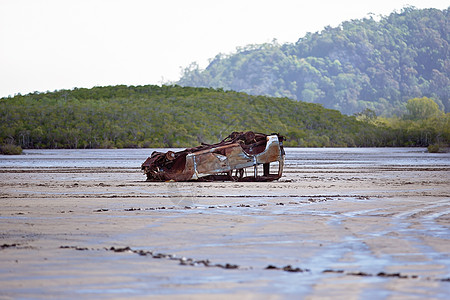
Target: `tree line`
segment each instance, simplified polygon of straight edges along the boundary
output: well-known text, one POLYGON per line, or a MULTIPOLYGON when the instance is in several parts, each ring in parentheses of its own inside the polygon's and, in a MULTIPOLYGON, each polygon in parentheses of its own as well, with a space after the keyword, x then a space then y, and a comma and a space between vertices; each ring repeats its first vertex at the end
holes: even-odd
POLYGON ((314 147, 371 147, 394 146, 427 146, 431 144, 448 144, 450 137, 449 114, 445 114, 433 100, 428 98, 413 98, 408 103, 409 113, 399 118, 380 118, 370 109, 353 116, 342 115, 339 111, 325 108, 321 105, 274 97, 249 95, 245 93, 219 89, 173 86, 118 86, 73 89, 42 93, 38 92, 0 99, 0 145, 15 145, 24 148, 91 148, 188 147, 204 143, 216 143, 235 131, 276 132, 286 136, 285 146, 314 147))

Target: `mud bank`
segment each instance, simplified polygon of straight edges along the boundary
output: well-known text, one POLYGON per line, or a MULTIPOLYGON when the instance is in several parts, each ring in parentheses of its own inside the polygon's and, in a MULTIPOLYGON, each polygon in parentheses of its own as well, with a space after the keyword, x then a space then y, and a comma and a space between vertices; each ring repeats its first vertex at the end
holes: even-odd
POLYGON ((306 150, 288 149, 284 175, 279 181, 267 183, 204 182, 200 183, 148 183, 139 170, 140 153, 121 150, 122 160, 115 165, 105 164, 110 158, 109 153, 95 152, 35 152, 8 163, 4 157, 0 157, 0 298, 147 298, 229 298, 231 294, 244 298, 315 298, 320 297, 368 299, 403 298, 426 298, 447 299, 450 286, 450 154, 430 154, 414 149, 316 149, 306 150), (70 160, 71 154, 77 165, 61 162, 70 160), (84 164, 88 156, 92 163, 84 164), (62 161, 51 163, 56 157, 62 161))

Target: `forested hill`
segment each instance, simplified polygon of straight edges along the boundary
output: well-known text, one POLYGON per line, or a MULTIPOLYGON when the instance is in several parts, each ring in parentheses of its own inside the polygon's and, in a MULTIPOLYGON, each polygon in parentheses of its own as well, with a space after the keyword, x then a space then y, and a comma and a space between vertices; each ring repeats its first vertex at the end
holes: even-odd
MULTIPOLYGON (((367 124, 357 121, 355 117, 346 116, 334 110, 325 109, 319 105, 299 102, 288 99, 282 99, 259 96, 250 96, 244 93, 232 92, 211 89, 174 86, 113 86, 88 89, 63 90, 45 93, 37 93, 0 99, 0 144, 10 143, 19 145, 23 148, 103 148, 118 147, 180 147, 195 146, 201 143, 217 143, 234 131, 245 131, 250 130, 266 133, 278 132, 290 136, 287 145, 320 146, 335 146, 376 145, 377 138, 360 137, 358 133, 363 132, 376 134, 377 129, 367 124)), ((380 136, 382 144, 384 139, 380 136)))
POLYGON ((405 120, 387 123, 378 119, 369 112, 356 117, 343 115, 338 111, 324 108, 320 105, 287 99, 262 96, 251 96, 245 93, 212 89, 175 86, 119 86, 85 88, 42 93, 35 93, 0 99, 0 148, 4 145, 17 145, 23 148, 82 148, 179 147, 195 146, 201 143, 211 143, 218 142, 234 131, 245 131, 250 130, 266 133, 277 132, 287 137, 286 146, 319 147, 330 146, 427 146, 432 143, 447 144, 450 140, 450 114, 444 114, 431 99, 416 99, 410 103, 410 114, 405 116, 405 120))
POLYGON ((178 84, 185 86, 212 87, 245 92, 254 95, 266 95, 290 98, 315 103, 322 103, 324 107, 336 109, 346 114, 352 114, 360 112, 367 108, 375 111, 377 115, 400 115, 405 112, 405 106, 408 99, 425 96, 431 98, 446 112, 450 112, 450 66, 449 37, 450 33, 449 10, 427 9, 420 10, 408 6, 399 13, 393 13, 378 20, 371 17, 363 19, 344 22, 336 28, 328 27, 317 33, 309 33, 294 44, 282 44, 273 43, 245 46, 232 55, 219 54, 213 59, 205 70, 200 70, 195 62, 186 69, 178 84))

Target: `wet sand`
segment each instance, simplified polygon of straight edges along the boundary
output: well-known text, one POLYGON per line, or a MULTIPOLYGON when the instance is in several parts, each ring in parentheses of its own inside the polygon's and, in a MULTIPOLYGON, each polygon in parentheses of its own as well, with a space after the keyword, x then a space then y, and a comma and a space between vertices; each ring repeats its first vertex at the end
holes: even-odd
MULTIPOLYGON (((450 286, 450 154, 435 154, 447 164, 396 164, 394 159, 388 163, 360 164, 305 164, 288 157, 284 175, 280 181, 268 183, 242 183, 222 182, 200 183, 146 183, 138 167, 59 167, 25 166, 0 168, 0 298, 114 298, 227 299, 235 295, 242 299, 326 298, 359 299, 448 299, 450 286)), ((362 157, 350 155, 345 160, 357 160, 362 157)))

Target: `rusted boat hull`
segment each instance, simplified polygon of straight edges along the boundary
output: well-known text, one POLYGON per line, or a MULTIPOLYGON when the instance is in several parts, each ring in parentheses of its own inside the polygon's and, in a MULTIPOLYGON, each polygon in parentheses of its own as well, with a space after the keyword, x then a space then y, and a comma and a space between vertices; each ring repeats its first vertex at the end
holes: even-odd
POLYGON ((198 147, 186 149, 179 152, 173 152, 169 151, 165 153, 155 152, 142 164, 142 169, 147 177, 147 181, 166 181, 170 180, 179 181, 201 180, 204 181, 225 180, 240 181, 271 181, 279 179, 282 175, 285 154, 282 143, 283 137, 277 134, 268 135, 250 132, 235 132, 219 143, 211 145, 203 145, 198 147), (271 163, 277 164, 276 173, 271 173, 271 163), (257 168, 262 164, 262 170, 257 168))

